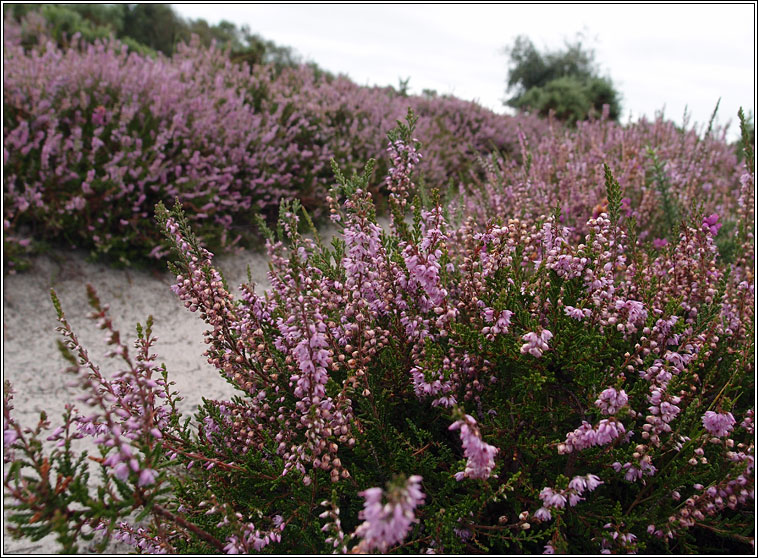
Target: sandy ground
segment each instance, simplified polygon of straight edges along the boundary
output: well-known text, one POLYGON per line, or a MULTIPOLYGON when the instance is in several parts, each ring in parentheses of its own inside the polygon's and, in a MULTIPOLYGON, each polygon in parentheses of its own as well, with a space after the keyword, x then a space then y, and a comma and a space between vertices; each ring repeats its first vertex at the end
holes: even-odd
MULTIPOLYGON (((15 390, 14 415, 23 426, 35 426, 40 411, 46 410, 54 425, 58 423, 66 402, 76 403, 80 390, 70 386, 72 377, 61 372, 65 365, 55 342, 61 337, 55 330, 58 324, 49 293, 50 287, 56 290, 66 316, 83 345, 105 372, 115 371, 114 362, 105 357, 104 331, 97 328, 92 320, 85 318, 89 310, 85 287, 88 282, 94 286, 102 302, 110 304, 110 315, 123 340, 136 339, 135 326, 137 322, 144 323, 148 314, 154 317, 154 334, 158 339, 155 351, 166 365, 175 387, 185 398, 181 405, 182 413, 193 413, 202 397, 214 399, 228 398, 234 390, 205 362, 203 336, 205 326, 197 314, 189 313, 170 289, 173 277, 169 274, 113 269, 105 265, 87 262, 83 253, 67 253, 37 258, 31 271, 3 277, 3 380, 10 380, 15 390)), ((246 269, 249 264, 257 290, 268 288, 268 264, 264 253, 245 252, 237 255, 218 258, 217 263, 232 287, 246 280, 246 269)), ((4 553, 30 554, 55 553, 59 547, 52 536, 37 542, 11 539, 5 532, 3 544, 4 553)), ((133 549, 115 544, 111 551, 125 553, 133 549)))

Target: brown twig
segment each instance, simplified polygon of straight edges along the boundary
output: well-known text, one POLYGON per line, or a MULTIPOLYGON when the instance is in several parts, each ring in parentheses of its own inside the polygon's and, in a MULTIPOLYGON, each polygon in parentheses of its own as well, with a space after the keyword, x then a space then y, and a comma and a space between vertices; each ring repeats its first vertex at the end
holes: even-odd
POLYGON ((220 551, 225 552, 224 545, 222 542, 209 533, 197 526, 189 522, 182 517, 177 515, 157 504, 155 504, 152 509, 158 514, 197 535, 198 537, 207 542, 220 551))

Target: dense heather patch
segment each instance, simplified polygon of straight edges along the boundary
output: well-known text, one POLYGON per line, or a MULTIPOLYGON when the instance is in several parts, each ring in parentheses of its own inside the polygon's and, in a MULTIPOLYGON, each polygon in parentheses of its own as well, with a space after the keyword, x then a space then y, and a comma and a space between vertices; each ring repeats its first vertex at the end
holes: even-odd
POLYGON ((572 227, 573 240, 587 233, 586 220, 606 211, 603 163, 608 164, 625 190, 621 209, 625 217, 634 218, 640 241, 675 242, 679 223, 700 213, 717 214, 729 232, 734 230, 740 194, 740 180, 744 167, 738 163, 736 150, 725 141, 726 130, 680 128, 659 116, 653 123, 645 120, 623 126, 603 119, 578 123, 573 130, 552 123, 546 132, 534 137, 520 136, 520 159, 494 157, 487 162, 485 178, 475 187, 462 188, 463 213, 474 216, 482 222, 497 216, 532 217, 559 211, 559 223, 572 227))
MULTIPOLYGON (((277 72, 273 67, 233 64, 223 52, 194 45, 180 47, 172 58, 128 54, 125 46, 115 41, 79 44, 64 50, 49 41, 24 51, 18 25, 4 21, 4 222, 6 256, 20 255, 33 243, 55 241, 90 249, 124 263, 166 253, 151 219, 155 202, 174 203, 175 198, 191 211, 190 218, 198 234, 212 247, 225 248, 250 237, 252 216, 259 213, 272 217, 282 200, 299 199, 315 217, 323 211, 326 192, 332 183, 331 158, 348 171, 384 151, 382 136, 411 107, 422 117, 417 133, 427 147, 421 170, 430 184, 466 181, 479 172, 475 159, 493 150, 514 151, 520 128, 529 133, 546 127, 539 119, 503 117, 472 103, 446 97, 404 97, 389 89, 359 87, 344 77, 319 76, 307 66, 277 72)), ((380 156, 377 172, 381 178, 389 161, 380 156)))
POLYGON ((180 209, 157 208, 158 221, 176 253, 174 294, 207 323, 205 357, 240 394, 229 401, 204 400, 200 413, 185 422, 177 410, 166 370, 154 361, 151 321, 139 329, 133 358, 93 292, 93 316, 107 332, 116 374, 108 375, 87 356, 54 296, 70 366, 89 408, 69 411, 56 431, 44 416, 36 429, 25 429, 13 419, 10 386, 6 386, 4 436, 8 472, 5 481, 15 533, 30 537, 55 532, 66 550, 74 550, 77 536, 94 529, 149 552, 355 552, 630 553, 751 552, 753 543, 754 461, 754 176, 752 168, 740 168, 731 261, 722 260, 716 241, 721 217, 694 212, 657 245, 641 240, 627 209, 626 194, 609 164, 602 168, 605 205, 574 231, 553 214, 500 215, 484 220, 478 212, 455 225, 437 196, 420 203, 414 172, 424 159, 410 120, 390 134, 391 165, 385 182, 392 219, 388 232, 378 227, 370 186, 373 166, 347 180, 337 168, 337 184, 325 200, 342 234, 328 247, 299 233, 300 204, 284 204, 277 234, 268 233, 271 290, 261 293, 248 284, 234 297, 180 209), (70 449, 71 439, 92 436, 103 449, 98 461, 104 490, 87 488, 87 462, 70 449), (134 508, 144 510, 141 523, 125 519, 134 508), (58 444, 50 453, 39 441, 45 439, 58 444))

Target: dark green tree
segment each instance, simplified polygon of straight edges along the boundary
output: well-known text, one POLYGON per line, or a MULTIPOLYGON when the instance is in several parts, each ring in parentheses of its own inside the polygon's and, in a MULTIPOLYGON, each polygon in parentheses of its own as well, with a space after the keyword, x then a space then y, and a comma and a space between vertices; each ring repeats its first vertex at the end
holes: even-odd
POLYGON ((175 46, 187 24, 175 13, 170 5, 164 4, 122 4, 123 14, 122 18, 123 26, 121 33, 155 50, 170 56, 174 51, 175 46))
MULTIPOLYGON (((193 35, 197 36, 201 44, 207 47, 214 41, 218 48, 228 49, 232 60, 252 64, 270 64, 278 70, 299 65, 301 61, 292 48, 279 45, 252 32, 246 24, 240 27, 226 20, 212 26, 205 19, 187 20, 176 13, 170 4, 8 4, 7 14, 23 24, 27 16, 38 11, 46 25, 46 33, 62 46, 69 46, 72 37, 77 33, 86 43, 114 35, 132 50, 145 54, 160 52, 168 56, 173 55, 179 42, 191 42, 193 35)), ((41 29, 34 25, 26 25, 23 45, 30 47, 37 43, 41 29)), ((329 74, 312 64, 317 73, 329 74)))
POLYGON ((564 50, 539 52, 529 38, 523 35, 517 37, 512 45, 504 50, 509 57, 510 66, 506 90, 511 96, 503 103, 519 110, 529 110, 545 116, 552 111, 556 117, 570 123, 585 119, 591 114, 601 114, 605 104, 609 107, 609 119, 618 120, 621 112, 620 96, 609 77, 601 76, 595 60, 594 50, 585 47, 579 34, 573 42, 566 42, 564 50))

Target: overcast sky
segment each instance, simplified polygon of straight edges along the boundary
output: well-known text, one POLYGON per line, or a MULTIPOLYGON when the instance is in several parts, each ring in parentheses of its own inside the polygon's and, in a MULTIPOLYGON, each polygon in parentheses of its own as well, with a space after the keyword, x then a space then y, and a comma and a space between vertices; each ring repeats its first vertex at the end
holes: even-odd
POLYGON ((410 78, 410 93, 419 93, 425 88, 475 101, 498 112, 507 112, 503 105, 508 61, 502 50, 521 34, 528 36, 539 50, 560 48, 580 31, 588 38, 584 43, 593 48, 602 73, 609 76, 622 95, 623 121, 653 115, 665 107, 666 116, 680 123, 686 106, 693 122, 706 123, 720 97, 719 122, 732 121, 730 138, 737 137, 736 113, 739 107, 755 111, 755 4, 728 4, 572 5, 568 4, 540 5, 307 5, 173 4, 178 13, 189 19, 203 18, 213 24, 225 19, 239 25, 247 24, 253 32, 282 45, 293 47, 304 60, 313 62, 335 73, 344 73, 360 85, 398 85, 400 79, 410 78))

